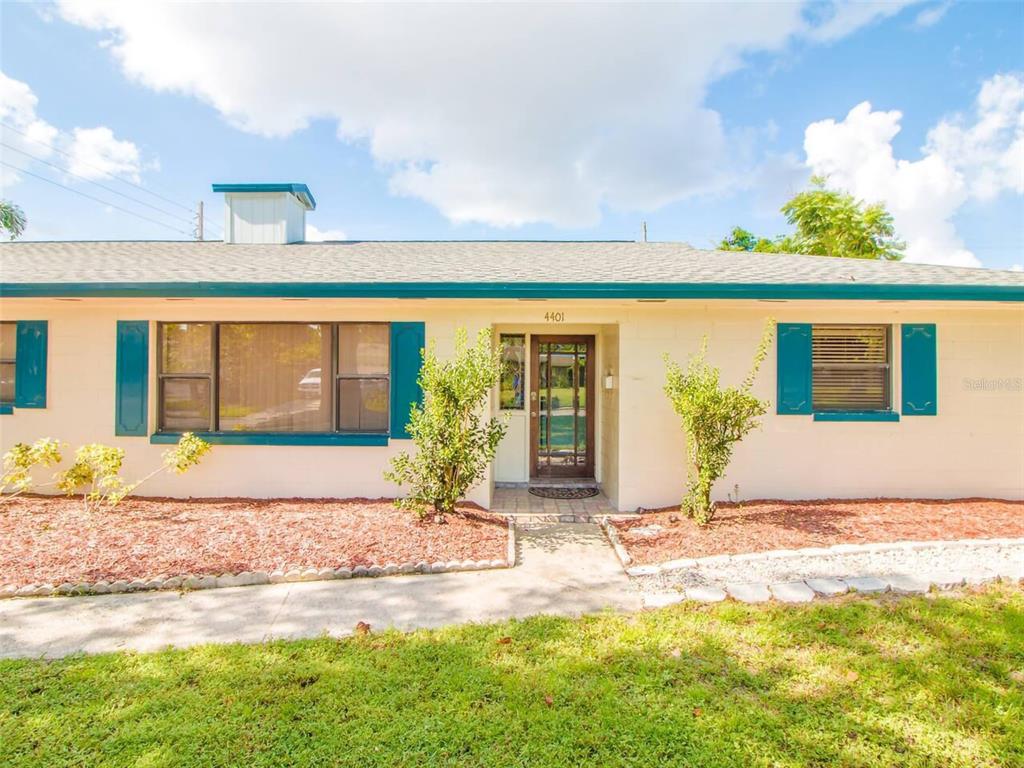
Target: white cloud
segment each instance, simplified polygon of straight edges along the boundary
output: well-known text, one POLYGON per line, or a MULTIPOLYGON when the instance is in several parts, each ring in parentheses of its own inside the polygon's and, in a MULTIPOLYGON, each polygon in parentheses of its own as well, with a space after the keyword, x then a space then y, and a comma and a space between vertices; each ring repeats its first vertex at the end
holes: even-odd
MULTIPOLYGON (((49 148, 36 143, 41 142, 45 145, 52 145, 59 133, 57 129, 38 117, 36 110, 38 99, 27 84, 13 79, 0 72, 0 122, 15 127, 14 131, 0 124, 0 140, 15 149, 1 148, 0 152, 7 162, 23 167, 27 163, 23 152, 46 158, 53 154, 49 148)), ((0 165, 0 186, 9 187, 21 178, 15 169, 0 165)))
POLYGON ((900 5, 836 3, 818 20, 808 18, 801 4, 530 5, 209 4, 114 2, 63 2, 58 9, 66 20, 109 34, 104 42, 130 78, 156 90, 190 94, 210 104, 236 127, 265 136, 287 136, 317 119, 336 120, 339 139, 364 143, 386 173, 393 193, 425 199, 454 221, 478 221, 506 227, 539 220, 572 227, 594 224, 606 206, 627 210, 648 209, 690 196, 721 190, 740 176, 721 117, 703 105, 706 88, 716 79, 740 66, 748 52, 780 50, 799 35, 828 42, 893 11, 900 5))
POLYGON ((973 124, 961 119, 940 122, 928 135, 921 160, 895 159, 891 142, 900 130, 901 113, 897 111, 874 111, 867 101, 856 106, 840 122, 830 119, 813 123, 806 128, 804 145, 808 165, 814 173, 829 176, 830 185, 847 190, 867 202, 884 202, 894 217, 897 232, 907 240, 907 261, 980 267, 980 261, 964 245, 951 220, 961 206, 970 199, 987 200, 1005 190, 1024 193, 1024 163, 1022 159, 1024 116, 1020 94, 1021 80, 1013 76, 999 75, 984 83, 979 93, 973 124))
MULTIPOLYGON (((103 126, 85 129, 77 127, 68 132, 62 131, 37 116, 38 99, 27 84, 13 79, 0 72, 0 123, 0 140, 14 149, 2 147, 4 160, 15 165, 20 169, 32 169, 33 158, 45 160, 87 179, 105 178, 109 174, 138 181, 143 165, 138 147, 131 141, 117 139, 110 128, 103 126)), ((7 166, 0 166, 0 184, 7 188, 18 182, 23 176, 18 171, 7 166)), ((67 174, 61 181, 71 184, 79 180, 67 174)), ((40 172, 45 171, 48 178, 52 175, 52 169, 42 165, 40 172)), ((145 167, 153 167, 156 163, 151 163, 145 167)))
POLYGON ((942 121, 929 132, 925 149, 926 153, 940 156, 963 172, 971 195, 981 200, 990 200, 1007 190, 1024 195, 1024 77, 1011 74, 999 74, 983 83, 976 101, 973 125, 962 116, 942 121))
POLYGON ((338 241, 344 241, 348 239, 346 233, 340 229, 331 229, 321 230, 307 221, 306 225, 305 240, 309 242, 338 241))
POLYGON ((937 3, 919 12, 915 18, 914 24, 918 27, 925 28, 933 26, 941 20, 945 16, 952 4, 951 0, 943 2, 937 3))
POLYGON ((74 128, 69 149, 69 170, 76 174, 92 179, 102 178, 108 174, 128 178, 138 183, 141 164, 139 151, 136 145, 129 141, 116 139, 109 128, 103 126, 90 129, 74 128))
POLYGON ((840 39, 865 26, 898 13, 906 6, 913 4, 918 0, 884 0, 876 2, 861 1, 856 2, 825 4, 819 8, 813 8, 820 20, 807 34, 811 39, 822 42, 830 42, 840 39))

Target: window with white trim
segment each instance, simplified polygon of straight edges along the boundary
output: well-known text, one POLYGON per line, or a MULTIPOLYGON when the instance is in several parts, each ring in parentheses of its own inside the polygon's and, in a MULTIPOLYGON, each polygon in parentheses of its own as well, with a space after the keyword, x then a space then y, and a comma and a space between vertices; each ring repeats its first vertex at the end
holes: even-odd
POLYGON ((814 324, 812 328, 812 388, 813 410, 822 412, 861 411, 887 411, 891 409, 891 331, 889 325, 868 325, 814 324))

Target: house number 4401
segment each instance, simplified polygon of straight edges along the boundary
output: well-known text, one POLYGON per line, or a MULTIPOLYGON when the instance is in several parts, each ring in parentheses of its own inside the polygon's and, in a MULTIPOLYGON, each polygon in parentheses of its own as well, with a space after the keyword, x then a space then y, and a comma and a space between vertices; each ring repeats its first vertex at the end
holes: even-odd
POLYGON ((559 323, 564 322, 565 316, 563 311, 558 311, 556 312, 546 312, 544 316, 545 321, 550 322, 559 323))

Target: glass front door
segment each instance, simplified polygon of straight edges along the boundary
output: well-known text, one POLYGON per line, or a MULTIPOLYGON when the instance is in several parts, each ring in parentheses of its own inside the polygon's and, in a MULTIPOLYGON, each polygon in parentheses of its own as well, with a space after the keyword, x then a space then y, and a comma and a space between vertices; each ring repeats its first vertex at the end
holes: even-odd
POLYGON ((531 406, 533 445, 532 476, 589 477, 593 475, 593 418, 592 397, 593 337, 543 337, 534 337, 531 406))

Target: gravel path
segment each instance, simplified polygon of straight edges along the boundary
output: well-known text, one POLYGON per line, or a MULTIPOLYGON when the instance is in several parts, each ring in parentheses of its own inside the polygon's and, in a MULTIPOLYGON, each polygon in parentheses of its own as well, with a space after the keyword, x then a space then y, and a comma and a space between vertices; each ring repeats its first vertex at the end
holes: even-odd
POLYGON ((963 577, 970 583, 1016 574, 1016 578, 1024 578, 1024 544, 987 544, 955 543, 909 549, 874 552, 836 553, 806 556, 762 557, 747 560, 739 559, 664 572, 654 575, 635 577, 635 585, 644 592, 662 592, 702 586, 723 587, 728 584, 747 583, 773 584, 800 581, 810 578, 833 578, 844 579, 862 576, 906 576, 926 580, 930 577, 963 577))

